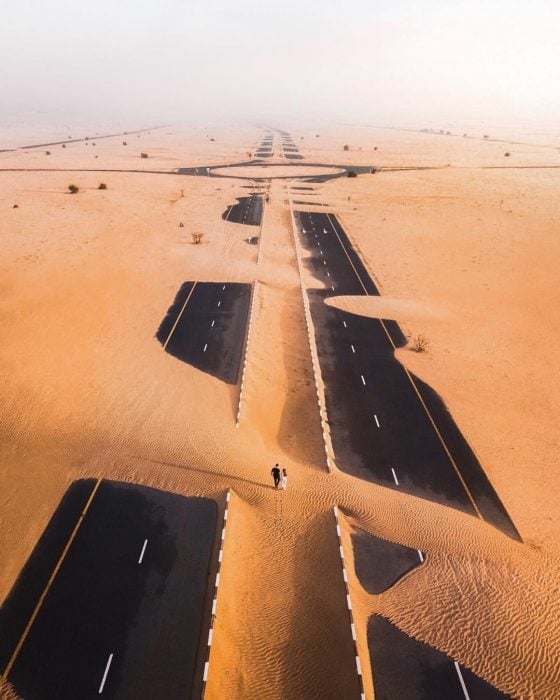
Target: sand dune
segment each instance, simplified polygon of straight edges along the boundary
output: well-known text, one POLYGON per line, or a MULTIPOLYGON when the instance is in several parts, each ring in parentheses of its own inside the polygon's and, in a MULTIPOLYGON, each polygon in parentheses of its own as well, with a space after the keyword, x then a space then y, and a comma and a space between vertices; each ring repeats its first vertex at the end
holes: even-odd
MULTIPOLYGON (((560 338, 558 322, 556 206, 560 174, 552 170, 481 170, 481 166, 503 162, 503 144, 414 133, 360 129, 352 132, 352 150, 341 151, 350 134, 328 130, 312 141, 311 132, 292 132, 303 154, 314 161, 385 165, 453 164, 443 170, 381 173, 319 185, 320 199, 338 212, 387 296, 379 300, 334 299, 333 303, 358 313, 396 317, 409 335, 426 334, 431 348, 424 356, 400 349, 398 359, 441 394, 469 440, 525 541, 518 545, 483 522, 444 507, 341 474, 327 472, 284 183, 274 182, 265 212, 260 251, 245 243, 246 228, 223 220, 220 215, 249 182, 187 177, 121 173, 103 176, 109 190, 96 190, 102 176, 80 172, 71 177, 82 191, 67 195, 68 173, 0 173, 4 233, 0 270, 2 282, 2 449, 0 503, 0 599, 5 597, 70 482, 85 475, 128 480, 181 493, 221 498, 228 487, 233 489, 207 698, 349 698, 356 682, 332 508, 340 505, 347 551, 352 526, 427 553, 427 562, 379 596, 368 596, 350 570, 360 655, 367 661, 366 626, 369 615, 380 613, 409 634, 442 650, 499 688, 517 697, 553 698, 558 695, 560 537, 556 421, 560 382, 553 351, 560 338), (235 427, 238 391, 164 353, 154 335, 182 282, 190 280, 258 282, 240 428, 235 427), (278 461, 289 470, 289 490, 283 495, 271 489, 270 466, 278 461), (200 247, 189 242, 193 230, 205 233, 200 247)), ((211 130, 169 128, 136 139, 149 154, 147 170, 243 160, 262 135, 259 129, 211 130)), ((117 167, 141 163, 138 154, 123 153, 122 138, 94 146, 74 145, 56 155, 57 167, 117 167)), ((30 167, 56 156, 18 152, 0 154, 0 167, 30 167)), ((536 144, 521 147, 516 159, 525 163, 553 163, 558 153, 536 144)), ((367 697, 372 697, 371 675, 364 662, 367 697)))

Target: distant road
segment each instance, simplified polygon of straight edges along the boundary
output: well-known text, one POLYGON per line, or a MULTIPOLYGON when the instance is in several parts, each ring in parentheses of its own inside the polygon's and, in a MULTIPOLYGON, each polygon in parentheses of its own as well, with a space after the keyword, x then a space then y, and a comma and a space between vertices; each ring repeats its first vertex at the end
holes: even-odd
POLYGON ((164 125, 158 126, 132 131, 121 132, 103 135, 88 136, 81 138, 74 139, 70 138, 69 139, 51 142, 21 146, 16 149, 10 149, 13 150, 22 150, 46 147, 47 146, 51 146, 74 143, 89 141, 93 141, 110 138, 134 135, 151 131, 167 127, 164 125))
POLYGON ((169 309, 156 334, 166 352, 181 360, 230 384, 238 383, 241 360, 245 341, 252 287, 248 284, 236 283, 204 283, 189 281, 182 285, 173 304, 169 309))
MULTIPOLYGON (((199 685, 203 656, 198 654, 210 561, 214 543, 217 512, 216 502, 208 499, 190 498, 135 485, 103 481, 93 487, 78 530, 30 628, 9 664, 8 678, 18 694, 27 700, 85 700, 93 697, 176 700, 193 697, 193 687, 199 685)), ((47 551, 38 551, 34 557, 49 556, 47 551)))
POLYGON ((311 254, 307 264, 327 289, 308 289, 322 376, 324 381, 328 416, 337 464, 340 468, 360 477, 477 515, 518 540, 519 535, 478 461, 441 400, 429 387, 408 373, 394 357, 395 348, 405 345, 406 341, 397 323, 348 313, 326 305, 325 298, 341 295, 379 295, 378 288, 334 215, 299 211, 296 215, 302 243, 311 254))

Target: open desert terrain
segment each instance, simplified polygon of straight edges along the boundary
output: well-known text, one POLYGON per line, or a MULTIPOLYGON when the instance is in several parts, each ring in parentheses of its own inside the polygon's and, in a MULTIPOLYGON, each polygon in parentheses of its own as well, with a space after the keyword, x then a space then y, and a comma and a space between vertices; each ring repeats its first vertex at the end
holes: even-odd
MULTIPOLYGON (((287 160, 280 147, 280 132, 268 125, 164 126, 124 134, 122 130, 6 129, 0 133, 1 289, 0 602, 5 600, 69 486, 78 479, 114 480, 217 501, 222 513, 227 490, 231 490, 205 699, 342 699, 360 697, 333 507, 337 506, 365 697, 374 699, 375 654, 368 643, 368 620, 377 614, 408 636, 442 652, 507 696, 556 699, 560 694, 560 471, 558 438, 560 309, 560 129, 514 125, 443 123, 399 129, 365 124, 306 128, 283 123, 303 159, 287 160), (396 321, 410 342, 396 350, 397 361, 440 395, 520 535, 517 540, 476 515, 367 480, 338 467, 336 453, 328 470, 320 411, 324 387, 310 345, 302 289, 323 286, 305 263, 308 255, 295 236, 293 210, 336 215, 381 295, 334 294, 326 304, 357 316, 396 321), (243 355, 243 383, 229 383, 165 352, 155 335, 183 283, 253 284, 250 329, 243 355), (356 534, 362 532, 422 553, 422 562, 381 592, 371 593, 357 574, 356 534), (263 220, 257 228, 222 218, 229 207, 252 190, 263 198, 263 220), (289 472, 285 492, 273 489, 270 471, 275 462, 289 472), (273 156, 255 163, 255 152, 266 133, 273 135, 273 156), (411 342, 420 335, 428 339, 426 352, 413 352, 411 342), (271 179, 267 163, 288 169, 271 179), (343 174, 327 181, 304 182, 327 174, 343 174), (200 174, 181 174, 180 168, 200 168, 200 174), (244 170, 220 167, 251 162, 244 170), (339 165, 358 170, 351 178, 339 165), (204 234, 196 246, 190 234, 204 234)), ((4 678, 5 698, 19 695, 4 678)))

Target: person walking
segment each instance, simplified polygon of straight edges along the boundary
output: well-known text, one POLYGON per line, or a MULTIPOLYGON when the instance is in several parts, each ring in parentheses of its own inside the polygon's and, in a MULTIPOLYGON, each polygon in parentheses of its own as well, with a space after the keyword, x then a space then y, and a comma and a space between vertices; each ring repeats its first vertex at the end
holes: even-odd
POLYGON ((287 484, 288 480, 287 471, 284 467, 282 470, 281 483, 280 485, 282 490, 286 490, 287 488, 287 484))
POLYGON ((277 464, 272 468, 271 472, 274 482, 274 488, 277 489, 280 483, 281 475, 280 469, 278 464, 277 464))

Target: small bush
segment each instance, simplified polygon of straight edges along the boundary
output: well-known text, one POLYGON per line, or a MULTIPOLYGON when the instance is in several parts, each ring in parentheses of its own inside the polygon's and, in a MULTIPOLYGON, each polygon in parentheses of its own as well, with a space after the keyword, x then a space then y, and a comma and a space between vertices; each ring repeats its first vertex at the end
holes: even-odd
POLYGON ((506 156, 504 157, 510 157, 511 155, 511 153, 510 152, 506 152, 504 155, 506 156))
POLYGON ((75 194, 79 192, 79 187, 73 184, 69 184, 68 189, 71 194, 75 194))
POLYGON ((98 190, 107 190, 107 184, 105 183, 100 183, 98 187, 98 190))
POLYGON ((488 139, 489 137, 489 135, 484 135, 483 137, 484 139, 488 139))
POLYGON ((123 146, 127 146, 127 144, 128 146, 127 141, 123 141, 122 144, 123 146))
POLYGON ((378 148, 376 145, 373 150, 376 151, 378 150, 378 148))
POLYGON ((66 144, 62 144, 62 148, 66 148, 66 144))
POLYGON ((344 151, 349 151, 349 145, 344 145, 343 148, 344 151))
POLYGON ((183 222, 179 222, 179 226, 178 224, 179 227, 184 227, 184 223, 183 222))
POLYGON ((210 141, 214 142, 215 140, 215 138, 210 138, 210 141))
POLYGON ((15 204, 14 204, 12 208, 14 209, 19 208, 19 205, 15 204))
POLYGON ((203 235, 203 233, 196 233, 194 232, 190 235, 192 235, 192 240, 194 245, 195 244, 196 245, 200 243, 203 235))
POLYGON ((414 352, 421 353, 427 351, 429 344, 428 339, 424 336, 420 334, 412 339, 412 343, 411 347, 414 352))
POLYGON ((347 173, 347 177, 352 178, 353 178, 357 177, 357 173, 355 171, 351 170, 350 169, 347 173))
POLYGON ((146 153, 142 153, 140 154, 141 158, 146 159, 148 158, 148 154, 146 153))

